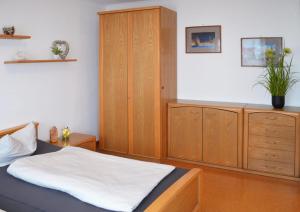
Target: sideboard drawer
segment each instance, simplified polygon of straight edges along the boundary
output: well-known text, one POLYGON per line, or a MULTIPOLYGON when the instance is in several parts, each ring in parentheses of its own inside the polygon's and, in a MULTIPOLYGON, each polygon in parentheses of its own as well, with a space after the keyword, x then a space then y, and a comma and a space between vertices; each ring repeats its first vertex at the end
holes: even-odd
POLYGON ((253 146, 258 147, 270 149, 280 150, 287 151, 295 151, 295 139, 288 139, 272 137, 263 136, 253 135, 249 135, 249 146, 253 146))
POLYGON ((259 124, 264 125, 283 126, 288 126, 295 127, 296 123, 295 122, 295 118, 281 114, 275 113, 267 113, 261 112, 263 113, 254 113, 250 115, 249 119, 250 123, 252 123, 256 125, 259 124))
POLYGON ((249 134, 252 135, 256 135, 269 137, 273 137, 287 139, 295 139, 295 131, 296 131, 295 127, 287 126, 282 126, 268 125, 254 124, 250 122, 249 129, 249 134))
POLYGON ((280 110, 274 109, 270 106, 256 105, 247 105, 244 111, 244 145, 243 168, 260 173, 264 173, 267 175, 287 177, 295 177, 299 178, 300 174, 300 108, 286 107, 280 110))
POLYGON ((252 159, 257 159, 270 161, 287 163, 292 164, 294 164, 294 152, 287 151, 275 150, 261 148, 253 147, 249 147, 248 150, 249 158, 252 159))
POLYGON ((293 176, 295 175, 294 170, 294 166, 293 164, 277 162, 261 160, 249 158, 248 161, 248 169, 256 171, 260 171, 275 174, 279 174, 289 176, 293 176))

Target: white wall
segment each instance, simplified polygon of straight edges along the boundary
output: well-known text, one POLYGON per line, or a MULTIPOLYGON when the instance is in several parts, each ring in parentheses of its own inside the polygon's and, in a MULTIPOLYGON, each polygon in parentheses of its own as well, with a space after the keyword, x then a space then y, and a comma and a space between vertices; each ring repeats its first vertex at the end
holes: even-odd
MULTIPOLYGON (((94 134, 98 134, 98 19, 96 12, 102 10, 107 0, 28 0, 24 1, 16 0, 0 0, 0 27, 11 24, 16 26, 17 34, 27 34, 32 35, 32 40, 0 40, 0 129, 35 120, 40 122, 40 138, 45 140, 49 139, 49 128, 55 124, 60 130, 63 126, 70 126, 71 130, 94 134), (57 39, 67 40, 72 48, 69 57, 79 58, 79 62, 71 63, 3 65, 3 61, 10 60, 19 49, 27 50, 29 58, 51 58, 50 49, 52 41, 57 39)), ((300 0, 254 0, 250 1, 230 0, 225 1, 217 0, 206 1, 202 0, 154 0, 124 4, 110 5, 107 9, 152 5, 161 4, 178 11, 178 98, 259 103, 269 103, 270 96, 260 87, 251 88, 258 76, 262 72, 262 68, 240 68, 240 38, 246 36, 284 36, 287 46, 294 50, 294 70, 300 71, 300 0), (223 54, 185 54, 185 26, 221 24, 223 28, 223 54)), ((300 106, 300 83, 287 95, 287 105, 300 106)))
POLYGON ((28 0, 24 1, 16 0, 0 0, 0 28, 5 25, 15 25, 17 34, 24 34, 33 35, 31 40, 0 40, 0 129, 2 129, 35 120, 40 122, 40 138, 45 140, 49 139, 49 130, 54 124, 60 129, 65 126, 69 126, 74 131, 89 133, 96 135, 98 131, 98 38, 98 18, 96 12, 103 8, 100 1, 90 0, 28 0), (27 51, 29 58, 42 59, 51 58, 50 50, 51 42, 58 39, 65 40, 70 44, 70 58, 76 58, 80 61, 73 63, 56 63, 4 65, 3 61, 12 59, 16 51, 23 49, 27 51))
MULTIPOLYGON (((273 36, 280 36, 284 37, 286 46, 291 48, 294 52, 294 71, 300 72, 300 0, 253 0, 249 1, 243 0, 164 0, 151 0, 147 1, 124 4, 112 5, 105 9, 115 9, 153 5, 161 5, 166 6, 177 11, 178 17, 178 97, 185 99, 193 99, 221 101, 244 102, 270 104, 270 96, 262 87, 253 87, 258 77, 262 72, 263 68, 242 68, 240 64, 240 37, 273 36), (190 26, 198 26, 201 25, 222 25, 222 40, 223 54, 185 54, 185 27, 190 26)), ((293 88, 287 96, 286 105, 300 106, 300 84, 293 88)))

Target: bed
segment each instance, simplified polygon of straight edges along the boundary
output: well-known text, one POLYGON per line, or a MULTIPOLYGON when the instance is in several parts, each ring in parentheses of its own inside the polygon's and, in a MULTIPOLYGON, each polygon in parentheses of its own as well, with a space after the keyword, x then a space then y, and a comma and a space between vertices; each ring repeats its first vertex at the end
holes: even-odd
MULTIPOLYGON (((67 194, 62 192, 41 187, 22 181, 11 176, 6 171, 7 167, 0 167, 0 209, 8 211, 20 211, 24 212, 29 211, 67 211, 78 212, 76 211, 94 212, 109 211, 85 203, 67 194)), ((136 209, 135 211, 157 212, 162 211, 183 211, 187 212, 192 211, 200 211, 199 203, 200 205, 200 169, 193 169, 189 171, 180 168, 176 168, 173 172, 163 179, 158 185, 141 203, 136 209)), ((37 151, 33 154, 42 154, 59 150, 59 148, 45 142, 39 141, 37 151)), ((24 127, 25 125, 20 126, 0 131, 0 137, 14 132, 24 127)), ((38 124, 36 124, 36 128, 38 128, 38 124)))

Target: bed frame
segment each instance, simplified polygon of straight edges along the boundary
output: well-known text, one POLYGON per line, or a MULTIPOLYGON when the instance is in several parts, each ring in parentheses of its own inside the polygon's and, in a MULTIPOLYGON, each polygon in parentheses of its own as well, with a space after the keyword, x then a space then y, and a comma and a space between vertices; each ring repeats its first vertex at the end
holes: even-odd
MULTIPOLYGON (((192 169, 178 180, 158 197, 145 211, 148 212, 196 212, 200 212, 200 186, 201 176, 200 174, 202 170, 197 168, 192 169)), ((0 130, 0 138, 8 134, 11 134, 25 127, 26 124, 4 130, 0 130)), ((36 131, 38 135, 38 128, 39 124, 35 122, 36 131)))
MULTIPOLYGON (((8 134, 11 134, 23 128, 29 124, 24 124, 19 126, 18 126, 2 130, 0 130, 0 138, 8 134)), ((39 124, 38 122, 34 122, 36 129, 36 137, 38 137, 38 128, 39 124)))
POLYGON ((200 212, 200 185, 201 179, 200 175, 201 169, 196 168, 192 169, 177 181, 158 197, 145 211, 146 212, 200 212))

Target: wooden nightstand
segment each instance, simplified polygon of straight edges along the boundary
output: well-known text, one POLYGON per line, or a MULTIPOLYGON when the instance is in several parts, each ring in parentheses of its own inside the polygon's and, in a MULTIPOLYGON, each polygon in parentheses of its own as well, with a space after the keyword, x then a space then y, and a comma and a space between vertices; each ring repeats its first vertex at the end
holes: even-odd
POLYGON ((50 143, 52 144, 61 147, 72 146, 81 147, 92 151, 96 151, 96 137, 91 135, 84 134, 78 133, 71 133, 70 137, 68 141, 63 141, 60 137, 57 143, 50 143))

